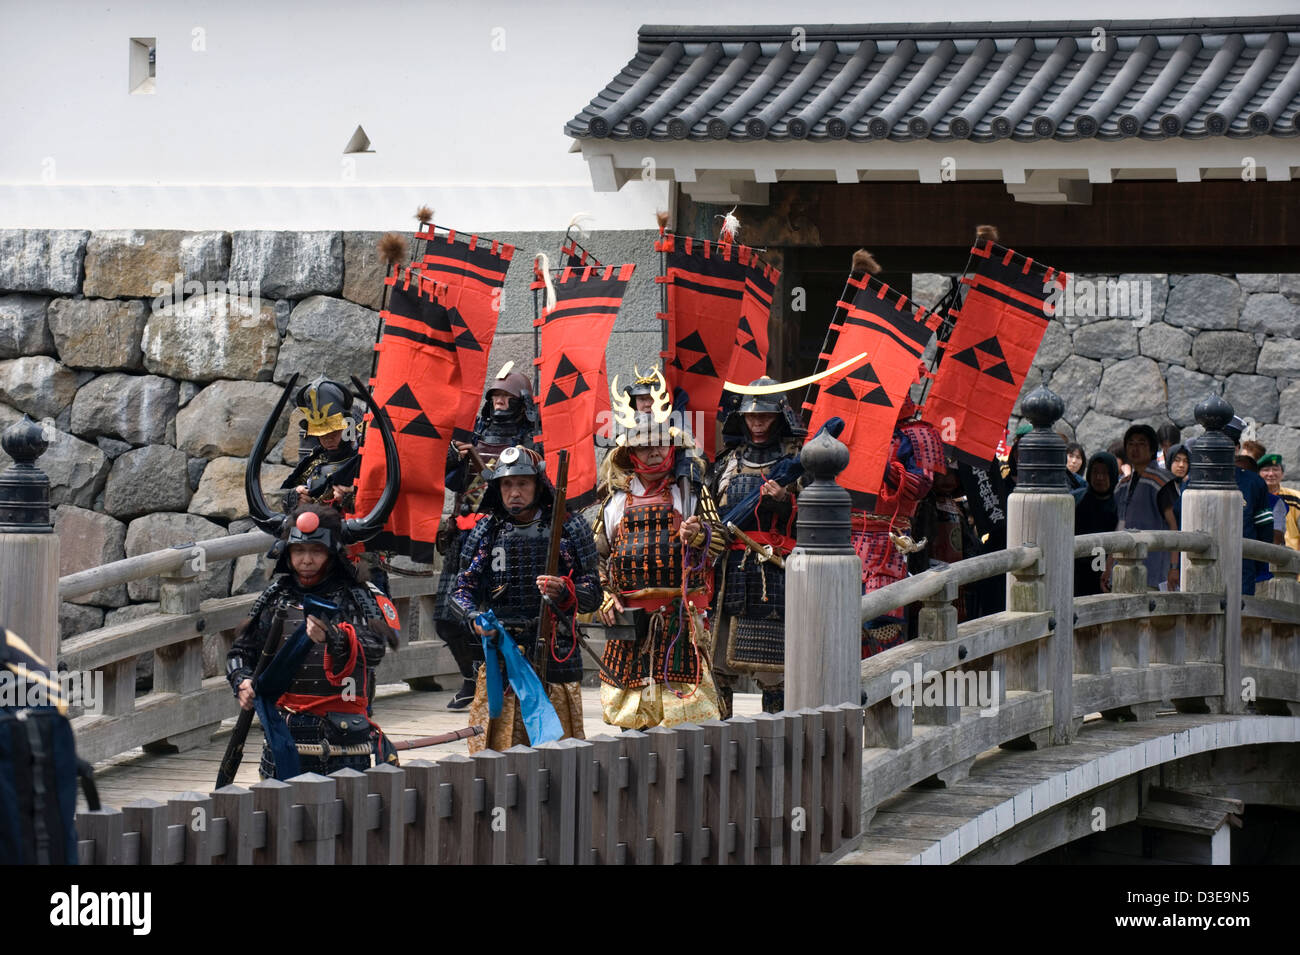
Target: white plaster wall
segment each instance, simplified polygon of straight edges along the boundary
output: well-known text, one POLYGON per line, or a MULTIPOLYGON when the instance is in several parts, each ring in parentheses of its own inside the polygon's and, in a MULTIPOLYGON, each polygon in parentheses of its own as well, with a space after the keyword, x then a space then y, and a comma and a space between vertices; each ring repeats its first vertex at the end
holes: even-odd
MULTIPOLYGON (((1064 19, 1081 15, 1078 5, 1056 0, 1035 3, 987 0, 977 8, 950 0, 915 0, 905 10, 837 0, 802 9, 784 0, 728 0, 705 8, 696 2, 624 4, 583 0, 464 2, 241 0, 218 2, 0 0, 0 228, 401 228, 421 201, 435 206, 439 223, 480 230, 560 229, 575 211, 592 212, 598 229, 643 229, 667 200, 664 184, 633 182, 616 194, 595 194, 582 156, 570 153, 562 125, 632 56, 641 23, 788 23, 802 11, 808 23, 916 20, 1064 19), (157 36, 157 92, 148 96, 128 93, 128 37, 157 36), (364 126, 376 153, 344 158, 342 149, 358 124, 364 126), (203 51, 195 51, 195 30, 202 30, 203 51)), ((1088 15, 1098 18, 1224 16, 1220 0, 1105 0, 1089 4, 1088 15)), ((1232 6, 1236 16, 1293 13, 1295 0, 1253 0, 1232 6)))

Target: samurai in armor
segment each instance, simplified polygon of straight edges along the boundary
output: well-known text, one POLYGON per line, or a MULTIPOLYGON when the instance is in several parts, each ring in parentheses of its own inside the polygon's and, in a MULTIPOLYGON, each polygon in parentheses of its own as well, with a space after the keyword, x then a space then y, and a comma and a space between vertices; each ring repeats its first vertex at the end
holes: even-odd
POLYGON ((513 363, 507 363, 492 382, 477 419, 472 443, 452 441, 448 451, 446 466, 446 488, 455 493, 452 514, 444 518, 438 534, 438 544, 443 563, 435 601, 435 620, 437 631, 453 654, 462 677, 462 683, 448 704, 448 709, 461 710, 469 706, 475 692, 476 670, 483 661, 482 645, 456 614, 448 601, 461 567, 460 557, 472 529, 488 512, 480 506, 487 485, 478 467, 479 462, 487 466, 506 448, 520 446, 541 452, 540 421, 530 382, 525 375, 511 370, 513 363))
MULTIPOLYGON (((798 458, 803 429, 784 394, 742 396, 739 405, 724 421, 722 432, 728 448, 714 465, 713 488, 720 512, 727 514, 749 498, 756 498, 751 510, 734 522, 762 552, 735 534, 724 557, 714 664, 724 715, 730 715, 732 694, 738 677, 751 674, 763 688, 763 707, 766 712, 780 712, 784 703, 784 569, 768 557, 769 553, 783 560, 794 547, 797 481, 786 487, 767 477, 775 465, 798 458)), ((762 376, 751 386, 776 386, 775 380, 762 376)))
POLYGON ((655 392, 652 413, 635 414, 626 395, 612 393, 617 425, 623 430, 608 457, 608 479, 596 526, 596 546, 601 559, 601 584, 605 592, 599 616, 606 626, 631 622, 633 638, 607 640, 602 663, 602 708, 605 722, 632 730, 720 717, 712 666, 712 649, 707 614, 713 591, 712 565, 725 546, 722 526, 704 481, 704 463, 683 428, 674 424, 665 387, 655 392))
POLYGON ((373 673, 382 658, 390 630, 371 590, 358 580, 352 564, 342 554, 349 532, 336 509, 311 503, 297 510, 283 532, 284 546, 275 566, 276 578, 256 601, 227 657, 226 675, 243 709, 253 709, 259 695, 265 696, 260 712, 266 736, 259 770, 262 778, 286 779, 303 772, 326 774, 342 768, 369 769, 373 754, 383 752, 381 733, 366 715, 374 684, 373 673), (284 614, 279 645, 270 649, 276 655, 262 676, 281 670, 285 680, 273 691, 263 679, 254 684, 254 671, 268 641, 276 637, 272 623, 278 612, 284 614), (327 619, 304 612, 304 600, 315 600, 337 609, 327 619))
MULTIPOLYGON (((920 502, 930 491, 936 473, 946 469, 944 446, 937 428, 917 419, 917 408, 909 398, 905 398, 896 425, 875 512, 853 509, 851 541, 862 562, 864 595, 908 576, 907 555, 924 548, 926 541, 915 542, 911 536, 911 520, 920 502)), ((862 654, 865 658, 902 643, 904 639, 902 610, 864 623, 862 654)))
POLYGON ((351 416, 352 396, 345 387, 322 376, 303 386, 295 396, 295 404, 304 415, 305 435, 318 443, 309 450, 304 443, 298 464, 281 486, 285 491, 284 510, 289 513, 302 504, 315 503, 334 507, 342 513, 352 512, 356 491, 355 483, 360 472, 361 457, 356 444, 356 426, 351 416))
MULTIPOLYGON (((488 634, 472 621, 482 610, 492 610, 523 656, 537 670, 539 618, 544 597, 553 604, 553 615, 568 619, 544 637, 544 672, 537 672, 558 715, 565 737, 584 738, 581 690, 583 664, 575 637, 574 614, 594 612, 601 600, 598 564, 591 527, 579 513, 566 516, 559 548, 559 575, 546 575, 555 497, 539 453, 518 445, 501 451, 494 466, 484 473, 486 487, 481 504, 485 518, 475 525, 461 554, 461 568, 447 602, 451 610, 481 640, 488 634)), ((499 717, 490 718, 486 667, 480 667, 470 708, 470 725, 485 726, 485 734, 469 738, 471 753, 486 748, 502 751, 515 744, 529 744, 519 698, 506 688, 499 717)))

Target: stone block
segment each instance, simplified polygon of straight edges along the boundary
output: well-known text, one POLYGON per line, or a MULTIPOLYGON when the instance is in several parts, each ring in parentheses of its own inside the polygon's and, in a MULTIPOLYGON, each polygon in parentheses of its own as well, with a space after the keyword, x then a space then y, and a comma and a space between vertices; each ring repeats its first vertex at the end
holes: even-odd
POLYGON ((0 359, 8 359, 26 356, 55 354, 55 343, 47 321, 47 310, 50 299, 43 296, 24 294, 0 295, 0 359))
POLYGON ((160 444, 166 441, 168 424, 177 414, 178 388, 176 382, 164 377, 149 375, 142 376, 113 373, 97 377, 78 390, 72 404, 71 428, 82 438, 115 437, 135 445, 160 444))
POLYGON ((55 418, 70 406, 77 390, 77 376, 49 356, 30 356, 0 362, 0 400, 30 415, 35 419, 55 418))
POLYGON ((1218 387, 1212 376, 1171 365, 1165 377, 1168 399, 1167 404, 1169 417, 1179 428, 1185 428, 1195 422, 1194 407, 1212 393, 1218 393, 1218 387))
POLYGON ((204 382, 220 379, 270 380, 280 346, 272 303, 252 298, 219 294, 192 297, 178 308, 170 306, 153 312, 143 330, 144 365, 151 372, 189 381, 204 382))
POLYGON ((1234 373, 1250 373, 1256 371, 1256 362, 1261 352, 1252 334, 1238 331, 1207 331, 1196 335, 1192 348, 1192 357, 1197 370, 1216 375, 1226 375, 1234 373))
POLYGON ((99 607, 60 601, 59 612, 60 640, 65 641, 102 627, 105 615, 105 611, 99 607))
MULTIPOLYGON (((131 521, 127 530, 125 546, 127 556, 131 557, 184 544, 191 544, 224 536, 225 532, 222 527, 195 514, 164 512, 144 515, 131 521)), ((212 562, 204 560, 205 568, 198 575, 203 599, 228 596, 231 571, 231 561, 212 562)), ((128 582, 128 594, 133 601, 157 601, 159 593, 159 581, 157 577, 128 582)), ((197 560, 203 555, 196 551, 193 559, 197 560)))
POLYGON ((58 295, 73 295, 80 292, 83 264, 90 232, 82 230, 0 229, 0 292, 28 292, 58 295))
POLYGON ((1242 305, 1242 292, 1237 282, 1220 274, 1179 275, 1171 288, 1164 320, 1169 324, 1179 327, 1209 330, 1223 330, 1236 329, 1242 305))
POLYGON ((1246 293, 1275 293, 1279 291, 1279 275, 1275 273, 1239 273, 1235 277, 1242 291, 1246 293))
MULTIPOLYGON (((109 515, 66 504, 55 511, 55 533, 59 536, 60 577, 122 560, 125 556, 126 525, 109 515)), ((125 584, 119 584, 81 597, 73 598, 72 603, 114 607, 119 607, 127 603, 127 589, 125 584)))
POLYGON ((136 371, 142 368, 141 338, 148 316, 145 302, 90 299, 56 299, 48 306, 47 317, 60 359, 69 367, 105 371, 136 371))
MULTIPOLYGON (((1097 411, 1119 418, 1132 419, 1148 417, 1164 417, 1167 407, 1167 396, 1164 379, 1156 362, 1149 358, 1137 357, 1120 361, 1104 370, 1094 404, 1097 411)), ((1088 328, 1099 328, 1101 323, 1088 328)))
POLYGON ((165 230, 105 230, 92 233, 86 248, 83 292, 87 297, 104 298, 151 298, 162 293, 161 286, 171 283, 179 272, 179 250, 185 232, 165 230))
MULTIPOLYGON (((249 516, 244 487, 245 471, 247 458, 219 457, 212 460, 205 469, 198 487, 189 505, 189 512, 211 518, 227 520, 235 520, 249 516)), ((278 497, 280 485, 292 470, 282 465, 264 464, 261 473, 263 490, 269 500, 278 497)))
POLYGON ((1049 387, 1066 402, 1064 421, 1077 426, 1092 405, 1098 387, 1101 382, 1103 370, 1100 363, 1080 356, 1070 356, 1058 367, 1051 377, 1049 387))
POLYGON ((232 578, 231 591, 232 595, 259 593, 269 585, 273 571, 272 562, 262 553, 241 556, 236 559, 232 578))
POLYGON ((1078 328, 1073 334, 1073 350, 1076 355, 1097 359, 1106 358, 1125 359, 1138 354, 1138 340, 1137 329, 1133 321, 1128 319, 1110 319, 1091 323, 1078 328))
POLYGON ((1223 395, 1232 405, 1237 414, 1243 417, 1250 417, 1260 423, 1278 423, 1279 399, 1276 379, 1264 376, 1234 374, 1227 378, 1223 395))
MULTIPOLYGON (((388 267, 379 254, 377 245, 384 232, 344 232, 343 236, 344 274, 342 297, 366 308, 377 311, 381 308, 381 301, 388 267)), ((406 233, 395 233, 401 237, 408 249, 402 260, 403 264, 410 261, 410 248, 414 240, 406 233)))
POLYGON ((352 374, 364 381, 368 379, 373 361, 373 352, 379 321, 378 313, 344 300, 322 296, 314 296, 299 303, 292 312, 285 341, 280 350, 274 378, 277 383, 286 383, 294 373, 302 374, 302 384, 319 374, 345 384, 352 374))
POLYGON ((1257 429, 1257 439, 1269 452, 1281 454, 1285 470, 1291 471, 1300 469, 1300 429, 1276 424, 1262 424, 1257 429))
POLYGON ((1244 331, 1289 337, 1300 334, 1300 305, 1292 302, 1281 294, 1274 292, 1264 292, 1248 296, 1239 322, 1239 328, 1244 331))
POLYGON ((303 232, 241 231, 233 233, 230 280, 254 282, 262 297, 269 299, 300 299, 319 294, 338 295, 343 288, 343 238, 341 232, 303 232))
POLYGON ((1257 374, 1291 378, 1300 377, 1300 340, 1275 338, 1266 341, 1259 351, 1256 367, 1247 371, 1254 370, 1257 374))
POLYGON ((1288 385, 1281 393, 1279 400, 1279 408, 1277 420, 1280 423, 1300 423, 1300 381, 1295 381, 1288 385))
POLYGON ((114 460, 122 454, 132 449, 131 443, 103 436, 96 438, 96 444, 110 460, 114 460))
POLYGON ((1156 323, 1139 330, 1138 335, 1141 354, 1161 362, 1167 362, 1180 365, 1185 364, 1191 353, 1193 337, 1185 331, 1163 323, 1156 323))
POLYGON ((1141 298, 1142 309, 1150 312, 1139 314, 1133 302, 1134 311, 1129 313, 1140 328, 1163 321, 1167 306, 1170 288, 1169 275, 1161 273, 1126 273, 1119 276, 1119 281, 1129 284, 1130 300, 1133 296, 1134 282, 1138 283, 1137 288, 1141 298))
MULTIPOLYGON (((257 435, 282 394, 282 388, 274 384, 244 381, 219 380, 209 385, 196 395, 176 416, 176 445, 192 457, 247 456, 251 451, 257 435)), ((287 416, 283 414, 271 437, 272 446, 284 434, 287 416)))
POLYGON ((1061 320, 1053 319, 1048 324, 1033 361, 1031 371, 1026 380, 1039 381, 1043 370, 1050 372, 1056 369, 1072 355, 1073 349, 1071 335, 1061 320))
POLYGON ((227 280, 231 257, 231 237, 229 233, 216 231, 206 231, 186 234, 180 243, 178 258, 179 267, 185 281, 212 282, 227 280))
POLYGON ((184 452, 168 446, 150 445, 125 453, 115 460, 106 483, 104 499, 104 510, 116 517, 127 520, 155 511, 183 511, 188 505, 191 497, 187 471, 187 460, 184 452))
POLYGON ((1075 440, 1091 453, 1098 450, 1104 450, 1114 441, 1122 439, 1124 432, 1129 425, 1128 421, 1090 409, 1084 416, 1075 430, 1075 440))
MULTIPOLYGON (((66 432, 51 425, 45 428, 48 448, 37 460, 36 464, 49 477, 51 485, 51 504, 58 506, 69 504, 91 509, 103 488, 109 467, 109 459, 99 448, 76 438, 66 432)), ((20 414, 7 406, 0 405, 0 431, 19 418, 20 414)), ((0 450, 0 472, 9 467, 12 460, 0 450)))

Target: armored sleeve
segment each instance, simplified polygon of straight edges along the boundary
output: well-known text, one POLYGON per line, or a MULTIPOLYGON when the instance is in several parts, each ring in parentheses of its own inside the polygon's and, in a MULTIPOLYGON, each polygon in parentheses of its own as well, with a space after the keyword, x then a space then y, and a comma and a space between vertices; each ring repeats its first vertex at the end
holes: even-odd
POLYGON ((243 679, 251 679, 269 634, 271 620, 274 613, 278 596, 282 588, 281 580, 277 580, 260 595, 250 610, 250 614, 227 654, 226 676, 236 694, 243 679))
POLYGON ((491 518, 479 522, 466 540, 460 556, 460 570, 448 599, 448 607, 456 617, 468 621, 480 611, 480 595, 483 588, 484 576, 489 570, 491 536, 488 532, 488 526, 494 523, 491 518))
POLYGON ((588 613, 598 608, 602 599, 602 588, 599 566, 600 561, 591 527, 580 514, 571 514, 566 521, 560 547, 561 565, 573 582, 578 613, 588 613))
MULTIPOLYGON (((375 627, 374 620, 382 620, 381 611, 368 590, 360 586, 349 588, 350 612, 345 619, 353 626, 368 670, 373 671, 381 662, 385 652, 385 641, 375 627)), ((347 637, 339 627, 331 627, 327 639, 327 645, 332 657, 338 658, 347 654, 347 637)))

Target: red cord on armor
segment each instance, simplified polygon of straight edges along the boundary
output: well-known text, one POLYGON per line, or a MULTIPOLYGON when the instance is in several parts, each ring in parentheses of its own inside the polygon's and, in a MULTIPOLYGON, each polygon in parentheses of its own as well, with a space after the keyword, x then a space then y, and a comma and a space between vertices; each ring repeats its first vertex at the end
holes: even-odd
POLYGON ((690 692, 685 694, 674 689, 673 693, 680 699, 689 699, 695 695, 702 680, 702 660, 698 645, 694 614, 687 611, 687 598, 691 573, 701 571, 707 567, 712 533, 711 526, 706 521, 703 525, 704 540, 698 561, 693 567, 689 556, 692 549, 686 541, 681 542, 683 571, 678 620, 678 632, 665 650, 665 661, 663 669, 664 685, 669 686, 668 675, 669 663, 672 651, 681 635, 684 627, 689 632, 695 663, 694 681, 690 692))
POLYGON ((551 659, 558 663, 565 663, 572 657, 578 646, 576 617, 577 611, 576 591, 571 575, 561 578, 569 594, 569 602, 572 608, 569 613, 569 631, 573 638, 569 652, 562 658, 556 656, 555 651, 557 622, 553 618, 551 622, 551 631, 549 637, 551 659))

